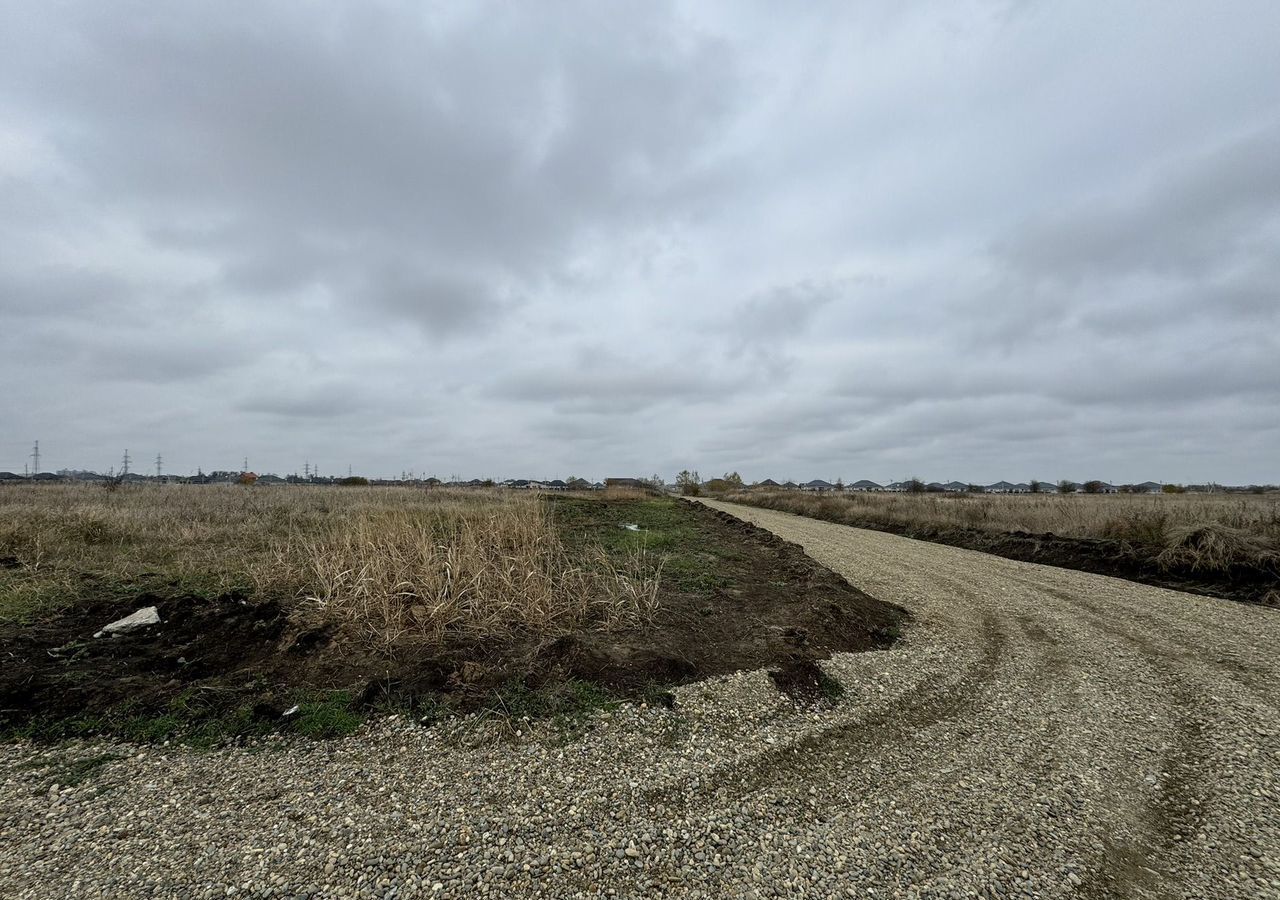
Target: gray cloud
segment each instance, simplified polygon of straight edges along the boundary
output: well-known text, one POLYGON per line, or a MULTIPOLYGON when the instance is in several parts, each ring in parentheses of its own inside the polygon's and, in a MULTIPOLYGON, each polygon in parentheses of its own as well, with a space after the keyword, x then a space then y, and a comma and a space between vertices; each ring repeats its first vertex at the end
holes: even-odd
POLYGON ((11 4, 0 40, 0 377, 0 469, 20 468, 27 441, 40 438, 51 466, 109 466, 123 450, 164 452, 176 470, 235 466, 247 454, 259 470, 294 471, 305 459, 336 471, 591 475, 738 469, 749 477, 1075 477, 1278 480, 1273 448, 1280 411, 1280 169, 1280 60, 1272 45, 1280 11, 1261 0, 1198 8, 1009 2, 820 4, 799 10, 670 2, 623 9, 568 2, 533 8, 493 2, 454 7, 326 2, 318 4, 11 4))

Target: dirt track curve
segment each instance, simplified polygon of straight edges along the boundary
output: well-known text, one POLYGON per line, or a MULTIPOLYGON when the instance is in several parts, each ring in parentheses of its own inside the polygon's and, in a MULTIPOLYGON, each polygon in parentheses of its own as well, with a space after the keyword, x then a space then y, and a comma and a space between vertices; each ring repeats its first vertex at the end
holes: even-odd
POLYGON ((1280 613, 1159 589, 1111 578, 1029 564, 777 512, 713 503, 801 545, 814 557, 872 595, 907 606, 916 618, 909 652, 949 658, 954 668, 874 714, 872 723, 831 731, 816 742, 806 762, 821 770, 836 758, 848 765, 876 758, 895 774, 890 784, 870 784, 860 808, 897 807, 923 819, 953 823, 945 842, 953 863, 989 855, 991 846, 1008 846, 1027 869, 1052 871, 1060 859, 1073 858, 1085 864, 1067 884, 1084 897, 1280 897, 1280 613))
POLYGON ((172 749, 0 747, 0 895, 8 897, 522 897, 526 896, 1255 898, 1280 896, 1280 736, 1277 611, 1189 595, 760 510, 716 504, 777 532, 872 594, 908 607, 915 619, 891 651, 838 656, 828 666, 848 691, 834 711, 797 710, 757 671, 680 689, 675 710, 623 707, 571 740, 525 725, 519 735, 485 736, 486 722, 428 729, 388 720, 349 740, 201 753, 172 749), (64 775, 75 756, 121 755, 69 786, 64 775))

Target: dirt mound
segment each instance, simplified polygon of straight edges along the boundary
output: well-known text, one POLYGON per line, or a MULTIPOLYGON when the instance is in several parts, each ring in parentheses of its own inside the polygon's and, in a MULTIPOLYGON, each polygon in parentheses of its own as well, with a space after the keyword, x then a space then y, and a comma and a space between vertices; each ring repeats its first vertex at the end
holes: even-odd
POLYGON ((825 659, 835 652, 877 650, 888 646, 895 640, 906 611, 873 599, 807 556, 800 547, 731 515, 698 506, 696 515, 702 544, 731 544, 742 550, 738 558, 723 565, 730 583, 712 588, 709 594, 666 590, 656 619, 645 628, 624 635, 587 633, 565 638, 555 649, 572 674, 623 689, 633 689, 648 683, 682 683, 728 672, 825 659))

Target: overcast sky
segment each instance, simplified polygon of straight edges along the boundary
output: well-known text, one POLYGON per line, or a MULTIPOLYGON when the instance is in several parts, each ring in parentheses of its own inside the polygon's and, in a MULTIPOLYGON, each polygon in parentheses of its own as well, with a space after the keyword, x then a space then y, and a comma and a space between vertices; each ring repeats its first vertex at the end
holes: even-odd
POLYGON ((554 477, 739 470, 747 479, 1050 479, 1280 481, 1280 3, 1003 2, 742 4, 102 3, 0 1, 0 469, 20 471, 36 438, 44 469, 116 466, 127 447, 142 471, 162 452, 168 473, 240 467, 288 474, 309 461, 325 473, 554 477))

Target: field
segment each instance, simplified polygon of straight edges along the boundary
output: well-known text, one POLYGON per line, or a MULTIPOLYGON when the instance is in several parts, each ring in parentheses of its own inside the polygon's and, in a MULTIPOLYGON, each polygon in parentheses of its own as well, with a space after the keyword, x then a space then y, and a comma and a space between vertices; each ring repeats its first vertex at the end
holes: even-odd
POLYGON ((726 516, 672 498, 644 496, 544 496, 506 491, 340 487, 149 486, 108 490, 98 486, 23 485, 0 488, 0 646, 8 660, 0 679, 0 726, 10 733, 49 737, 104 732, 151 740, 191 736, 211 741, 286 727, 310 734, 340 733, 355 727, 370 709, 401 709, 428 717, 484 705, 512 714, 565 714, 627 696, 659 696, 668 685, 743 668, 776 667, 783 681, 818 681, 812 661, 836 651, 869 649, 891 643, 902 612, 861 594, 790 546, 726 516), (120 637, 94 638, 104 624, 154 605, 163 624, 120 637))
POLYGON ((755 490, 732 493, 725 499, 839 523, 882 530, 1026 560, 1091 571, 1238 599, 1280 603, 1280 494, 1169 494, 1149 495, 861 493, 822 494, 755 490))

